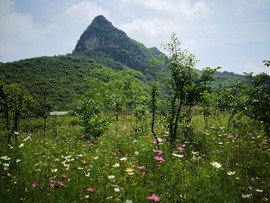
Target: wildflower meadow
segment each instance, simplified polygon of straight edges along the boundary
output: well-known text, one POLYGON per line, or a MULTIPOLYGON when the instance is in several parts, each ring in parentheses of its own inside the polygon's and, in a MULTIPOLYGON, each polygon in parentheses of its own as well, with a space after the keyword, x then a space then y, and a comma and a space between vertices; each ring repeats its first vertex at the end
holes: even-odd
POLYGON ((34 126, 38 125, 38 121, 33 121, 30 130, 25 120, 23 131, 18 132, 18 142, 8 146, 1 136, 0 160, 1 168, 0 172, 1 202, 123 202, 127 203, 144 202, 268 202, 270 191, 270 156, 269 138, 264 136, 264 131, 247 119, 242 121, 242 126, 229 129, 212 120, 209 129, 204 128, 202 116, 197 115, 191 124, 195 128, 193 142, 177 140, 173 146, 168 143, 168 133, 164 127, 160 126, 157 131, 158 145, 151 132, 139 135, 135 133, 128 121, 124 118, 110 124, 110 129, 102 136, 94 140, 90 140, 85 137, 79 124, 75 125, 77 117, 64 116, 57 118, 50 118, 48 124, 50 128, 45 137, 40 130, 35 130, 34 126))

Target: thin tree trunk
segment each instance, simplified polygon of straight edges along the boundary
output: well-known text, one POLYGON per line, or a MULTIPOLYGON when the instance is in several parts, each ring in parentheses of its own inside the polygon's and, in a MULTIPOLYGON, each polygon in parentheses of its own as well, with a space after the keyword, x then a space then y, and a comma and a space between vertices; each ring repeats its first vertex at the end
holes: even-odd
POLYGON ((152 120, 151 127, 151 131, 157 143, 158 149, 159 147, 159 143, 158 139, 154 130, 155 120, 156 104, 156 88, 157 87, 153 86, 152 93, 152 120))
POLYGON ((179 92, 176 92, 174 97, 171 103, 171 112, 172 110, 171 115, 169 126, 170 130, 170 143, 171 145, 174 141, 173 139, 174 137, 174 133, 175 125, 174 127, 175 112, 175 104, 177 97, 177 93, 179 92))

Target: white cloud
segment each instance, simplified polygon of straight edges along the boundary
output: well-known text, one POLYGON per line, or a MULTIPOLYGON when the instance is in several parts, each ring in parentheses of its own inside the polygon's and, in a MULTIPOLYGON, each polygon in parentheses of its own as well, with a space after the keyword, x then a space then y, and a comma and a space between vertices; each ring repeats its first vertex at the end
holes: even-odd
POLYGON ((151 47, 155 45, 155 46, 160 47, 161 43, 160 39, 168 38, 169 37, 171 33, 170 32, 174 26, 173 23, 167 22, 163 20, 157 18, 152 20, 145 20, 141 19, 137 18, 139 19, 135 19, 130 23, 125 24, 118 26, 122 29, 132 38, 144 43, 146 46, 151 47))
MULTIPOLYGON (((195 2, 194 4, 187 0, 166 0, 168 1, 160 0, 138 0, 134 1, 128 0, 121 0, 121 9, 129 18, 131 15, 131 20, 117 26, 122 29, 131 37, 143 43, 148 47, 156 46, 156 47, 160 48, 162 43, 164 43, 170 39, 172 32, 175 32, 181 40, 183 40, 183 36, 190 31, 186 25, 192 23, 195 27, 194 23, 200 22, 200 20, 208 16, 210 12, 206 4, 202 1, 195 2)), ((189 37, 185 40, 190 40, 189 37)), ((192 44, 190 42, 185 44, 192 44)))
POLYGON ((201 2, 196 2, 192 8, 190 5, 186 5, 188 6, 183 10, 182 11, 188 19, 194 20, 195 19, 199 19, 203 18, 207 16, 209 12, 209 10, 207 6, 204 2, 200 1, 201 2))
MULTIPOLYGON (((47 31, 47 28, 41 29, 37 27, 33 24, 32 16, 27 14, 17 13, 12 8, 14 2, 10 0, 6 0, 1 3, 1 7, 0 24, 1 31, 0 32, 0 54, 2 58, 1 60, 6 61, 14 60, 13 57, 19 53, 21 55, 27 57, 27 52, 30 47, 29 43, 33 44, 34 42, 37 43, 41 40, 42 36, 42 32, 47 31)), ((16 61, 19 58, 15 58, 16 61)))
POLYGON ((196 2, 195 4, 191 4, 190 1, 186 0, 165 0, 167 1, 161 0, 135 0, 137 1, 129 0, 121 0, 121 6, 123 11, 129 13, 133 18, 137 18, 141 16, 145 16, 145 17, 158 15, 167 18, 171 17, 175 18, 179 18, 174 20, 179 20, 180 17, 182 19, 187 20, 195 20, 203 18, 207 16, 209 12, 209 10, 205 2, 201 1, 196 2))
POLYGON ((248 62, 247 62, 243 69, 243 72, 249 73, 253 72, 255 74, 261 73, 263 72, 269 74, 270 74, 270 68, 263 65, 263 63, 259 64, 254 63, 256 62, 250 61, 248 62))
POLYGON ((88 1, 82 1, 82 2, 75 4, 72 5, 66 9, 66 14, 72 17, 78 23, 88 23, 89 25, 90 20, 97 16, 98 15, 104 15, 107 19, 110 15, 110 12, 100 7, 95 3, 88 1))

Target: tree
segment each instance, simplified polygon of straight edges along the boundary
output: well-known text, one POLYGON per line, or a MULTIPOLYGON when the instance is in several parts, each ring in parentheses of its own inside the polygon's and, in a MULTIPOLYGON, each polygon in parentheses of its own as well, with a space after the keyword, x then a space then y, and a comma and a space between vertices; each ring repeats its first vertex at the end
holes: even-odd
MULTIPOLYGON (((6 84, 2 82, 1 81, 0 90, 0 113, 3 113, 6 121, 6 130, 8 133, 8 143, 11 144, 11 138, 14 133, 18 131, 19 121, 22 115, 27 112, 28 106, 29 108, 31 101, 32 103, 32 98, 28 91, 26 90, 24 86, 14 83, 6 84)), ((15 133, 15 142, 17 141, 17 137, 15 133)))
POLYGON ((227 123, 228 128, 232 127, 233 122, 237 115, 237 119, 238 119, 242 116, 245 111, 248 104, 249 97, 248 96, 248 91, 247 86, 239 84, 237 85, 232 85, 231 87, 225 88, 218 90, 216 99, 217 101, 218 108, 223 112, 227 113, 229 116, 227 123))
POLYGON ((168 94, 170 105, 169 125, 170 141, 171 144, 175 142, 178 129, 178 125, 180 121, 185 122, 189 122, 191 118, 191 108, 198 103, 202 96, 203 92, 208 89, 207 84, 208 82, 213 80, 212 75, 218 68, 214 69, 206 68, 201 76, 196 72, 195 67, 197 61, 194 54, 190 54, 188 50, 181 50, 181 44, 175 34, 173 33, 171 37, 171 41, 163 46, 168 53, 166 60, 166 65, 169 70, 171 75, 168 81, 168 94), (185 106, 187 109, 187 113, 183 112, 185 106))
POLYGON ((182 110, 184 103, 185 98, 186 100, 186 87, 191 84, 192 77, 194 73, 194 67, 197 61, 194 55, 188 52, 188 50, 182 50, 180 46, 181 44, 175 34, 173 33, 171 37, 171 41, 163 46, 166 51, 167 49, 168 55, 166 58, 166 67, 170 70, 171 76, 168 82, 169 90, 170 112, 169 125, 170 141, 171 145, 176 139, 176 136, 178 127, 178 123, 180 118, 180 114, 182 110))
MULTIPOLYGON (((269 106, 270 102, 270 76, 265 73, 262 73, 255 76, 252 81, 253 85, 253 86, 250 91, 250 99, 249 103, 251 108, 251 113, 249 116, 256 119, 257 120, 262 122, 264 126, 265 132, 270 138, 270 110, 269 106)), ((269 64, 269 60, 262 61, 264 62, 265 66, 269 67, 270 63, 269 64)))

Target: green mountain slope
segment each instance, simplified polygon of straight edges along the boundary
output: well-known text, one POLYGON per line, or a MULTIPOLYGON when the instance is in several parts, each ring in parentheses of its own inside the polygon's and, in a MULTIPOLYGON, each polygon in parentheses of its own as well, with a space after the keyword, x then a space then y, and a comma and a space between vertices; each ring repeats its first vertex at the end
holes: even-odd
POLYGON ((31 94, 38 98, 42 97, 43 95, 47 95, 50 102, 52 106, 57 106, 60 108, 68 108, 68 104, 72 103, 72 98, 74 94, 79 94, 85 92, 85 78, 89 75, 92 68, 101 67, 101 65, 97 64, 94 60, 88 57, 68 55, 66 56, 44 57, 39 57, 30 59, 22 60, 10 63, 5 63, 1 64, 0 69, 1 75, 6 82, 16 82, 22 84, 29 90, 31 94))

